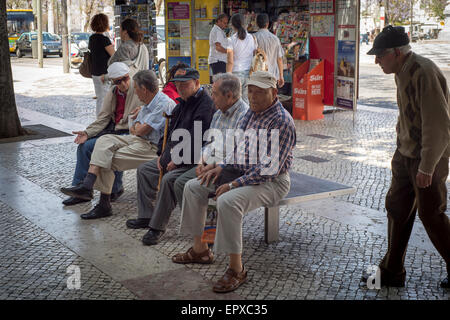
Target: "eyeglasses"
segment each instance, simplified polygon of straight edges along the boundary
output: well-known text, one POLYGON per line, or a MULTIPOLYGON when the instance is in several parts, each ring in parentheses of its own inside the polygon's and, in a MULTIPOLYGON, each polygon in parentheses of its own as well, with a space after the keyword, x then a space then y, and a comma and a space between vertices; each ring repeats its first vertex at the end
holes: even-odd
POLYGON ((113 84, 115 85, 119 85, 122 81, 127 81, 129 78, 129 76, 124 76, 126 77, 118 78, 120 79, 113 80, 113 84))

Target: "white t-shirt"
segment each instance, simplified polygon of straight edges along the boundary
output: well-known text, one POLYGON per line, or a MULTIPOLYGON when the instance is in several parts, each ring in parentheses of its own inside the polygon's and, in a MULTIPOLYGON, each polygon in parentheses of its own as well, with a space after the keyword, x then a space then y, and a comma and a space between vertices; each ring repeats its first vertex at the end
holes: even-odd
POLYGON ((236 33, 228 40, 228 44, 227 49, 233 50, 233 68, 232 72, 237 72, 250 70, 252 62, 254 52, 257 48, 255 40, 251 34, 247 33, 245 40, 240 40, 236 33))
POLYGON ((214 25, 210 33, 209 38, 209 45, 210 47, 209 52, 208 63, 210 64, 215 63, 219 61, 227 62, 227 55, 228 54, 219 52, 216 50, 215 43, 219 42, 222 46, 222 47, 226 49, 227 48, 228 40, 226 36, 224 31, 219 27, 216 25, 214 25))

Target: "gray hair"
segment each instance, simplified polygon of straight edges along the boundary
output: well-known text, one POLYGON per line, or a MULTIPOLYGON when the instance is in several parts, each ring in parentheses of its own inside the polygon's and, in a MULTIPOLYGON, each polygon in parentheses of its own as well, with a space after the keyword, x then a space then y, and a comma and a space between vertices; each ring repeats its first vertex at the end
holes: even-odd
POLYGON ((224 95, 229 92, 231 92, 234 99, 239 99, 241 96, 241 84, 240 80, 237 76, 230 73, 220 73, 213 76, 213 82, 219 82, 218 87, 219 91, 224 95))
POLYGON ((401 53, 405 55, 409 53, 411 50, 411 46, 408 44, 405 45, 393 48, 390 48, 386 50, 386 54, 387 52, 391 52, 395 50, 393 49, 398 49, 401 53))
POLYGON ((140 87, 144 87, 151 92, 154 93, 159 91, 159 82, 157 77, 154 71, 150 70, 142 70, 138 72, 133 76, 133 79, 137 84, 140 87))

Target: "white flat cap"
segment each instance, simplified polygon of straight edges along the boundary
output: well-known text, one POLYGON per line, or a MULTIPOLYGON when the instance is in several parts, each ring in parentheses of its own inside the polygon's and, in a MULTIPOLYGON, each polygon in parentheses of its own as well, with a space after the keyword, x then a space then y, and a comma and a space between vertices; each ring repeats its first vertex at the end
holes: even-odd
POLYGON ((107 70, 109 78, 114 79, 120 78, 128 74, 129 74, 130 69, 129 68, 125 63, 121 62, 115 62, 110 65, 107 70))

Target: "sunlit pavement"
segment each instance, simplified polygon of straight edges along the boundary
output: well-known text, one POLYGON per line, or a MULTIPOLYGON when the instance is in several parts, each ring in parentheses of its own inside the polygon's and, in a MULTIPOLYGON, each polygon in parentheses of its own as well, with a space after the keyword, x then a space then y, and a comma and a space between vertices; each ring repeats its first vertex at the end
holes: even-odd
MULTIPOLYGON (((379 262, 386 250, 386 222, 384 200, 390 181, 390 159, 395 149, 395 128, 397 112, 394 108, 378 108, 360 104, 357 112, 341 111, 325 114, 324 120, 296 121, 298 142, 294 152, 294 162, 292 170, 352 186, 358 190, 352 195, 281 208, 280 242, 268 245, 264 242, 264 215, 261 208, 245 216, 243 233, 244 249, 243 260, 249 271, 249 281, 233 293, 222 295, 212 293, 211 286, 227 268, 227 257, 218 255, 214 264, 205 266, 182 266, 173 264, 170 259, 173 254, 187 250, 190 245, 189 239, 178 235, 180 212, 178 208, 172 214, 168 229, 159 245, 144 247, 140 241, 146 230, 127 230, 124 221, 137 215, 135 169, 124 173, 125 194, 113 205, 113 216, 95 221, 80 220, 79 214, 86 212, 98 201, 98 193, 93 202, 65 208, 60 202, 65 198, 59 191, 60 186, 70 186, 76 157, 73 136, 49 139, 0 144, 0 266, 0 299, 346 299, 449 299, 449 292, 439 288, 439 283, 446 275, 445 265, 428 239, 421 223, 417 219, 406 257, 407 283, 405 288, 387 288, 372 290, 359 281, 363 271, 379 262)), ((60 57, 56 58, 39 69, 30 58, 13 59, 14 83, 19 114, 23 125, 41 124, 67 133, 83 128, 95 119, 95 104, 92 80, 81 77, 76 71, 63 75, 60 57)))

